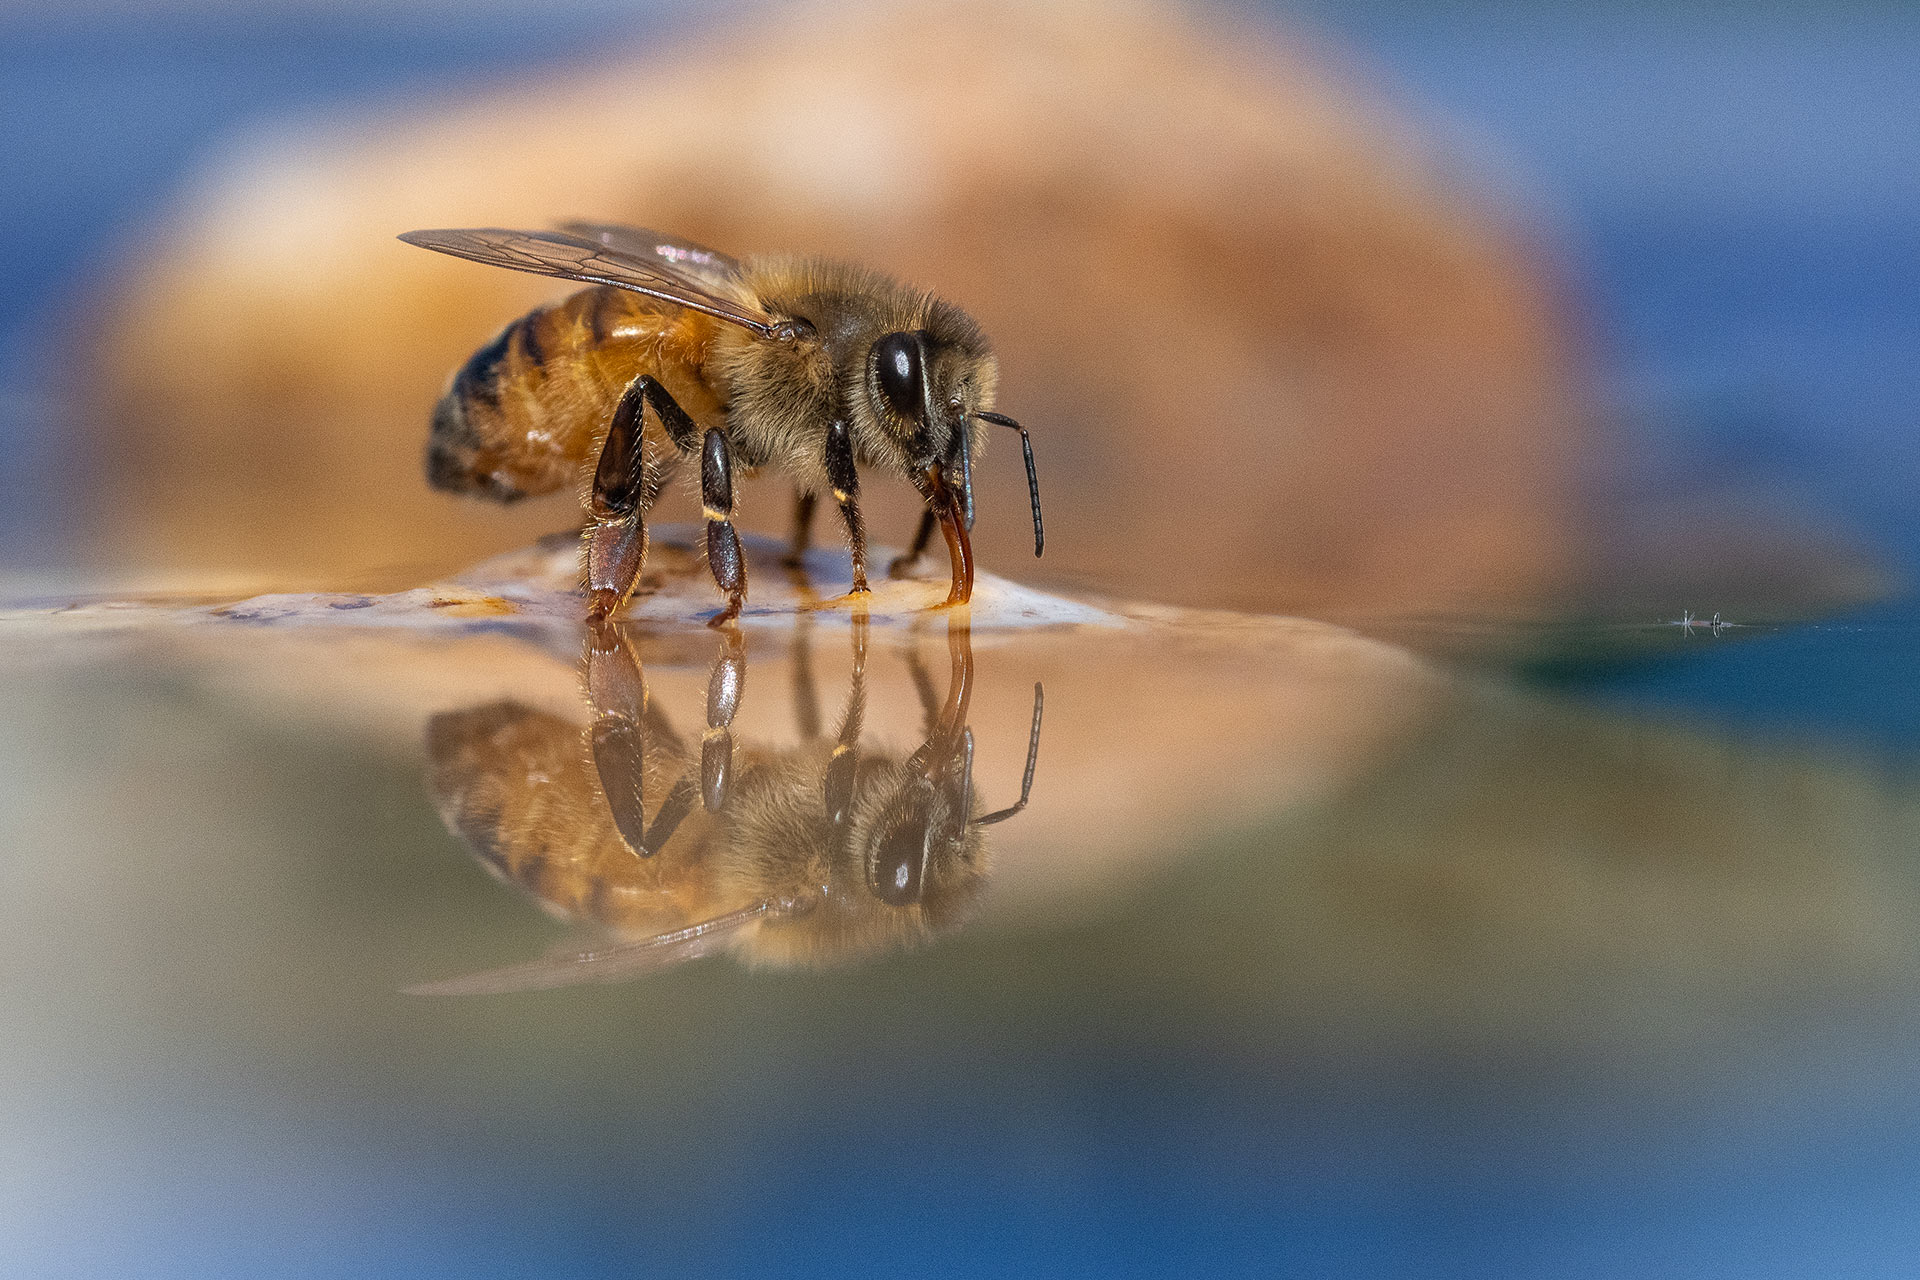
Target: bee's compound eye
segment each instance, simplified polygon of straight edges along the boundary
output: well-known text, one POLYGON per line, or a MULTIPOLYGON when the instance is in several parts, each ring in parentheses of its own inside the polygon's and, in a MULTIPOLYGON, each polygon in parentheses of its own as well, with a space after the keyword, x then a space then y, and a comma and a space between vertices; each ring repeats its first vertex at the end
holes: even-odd
POLYGON ((869 865, 869 888, 884 902, 893 906, 908 905, 920 899, 923 873, 928 857, 927 834, 923 826, 907 820, 891 829, 882 837, 869 865))
POLYGON ((891 408, 900 416, 910 419, 918 419, 923 411, 923 375, 920 346, 914 333, 895 332, 885 335, 874 344, 874 352, 879 385, 891 408))

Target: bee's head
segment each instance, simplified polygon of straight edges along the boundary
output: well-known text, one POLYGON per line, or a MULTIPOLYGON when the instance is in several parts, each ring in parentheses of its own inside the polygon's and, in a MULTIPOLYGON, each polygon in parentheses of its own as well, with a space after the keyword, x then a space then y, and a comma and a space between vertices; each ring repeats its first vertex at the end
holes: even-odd
POLYGON ((907 477, 939 514, 952 509, 969 530, 973 519, 972 458, 983 443, 984 428, 971 414, 990 408, 998 371, 994 356, 970 321, 935 310, 924 328, 886 332, 872 343, 867 354, 864 390, 872 421, 889 443, 907 477))
POLYGON ((972 460, 985 443, 985 423, 1007 426, 1020 432, 1029 486, 1036 557, 1044 546, 1038 485, 1030 439, 1018 422, 991 411, 998 373, 996 360, 972 321, 956 310, 935 304, 923 328, 885 332, 870 345, 865 366, 864 396, 871 421, 902 469, 944 525, 958 565, 965 565, 966 583, 971 586, 970 552, 967 547, 974 514, 972 460))

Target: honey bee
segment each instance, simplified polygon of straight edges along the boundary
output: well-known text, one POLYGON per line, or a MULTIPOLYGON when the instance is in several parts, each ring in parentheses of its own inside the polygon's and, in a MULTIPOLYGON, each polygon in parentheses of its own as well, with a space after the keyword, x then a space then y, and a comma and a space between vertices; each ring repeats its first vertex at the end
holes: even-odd
POLYGON ((973 681, 973 658, 963 628, 949 632, 951 674, 943 703, 916 657, 908 657, 927 719, 925 741, 905 758, 861 746, 867 700, 865 627, 855 621, 851 691, 835 738, 821 733, 805 658, 796 659, 802 743, 785 749, 734 742, 732 727, 745 684, 744 648, 736 631, 725 642, 709 676, 706 729, 696 744, 682 739, 648 695, 643 667, 617 624, 590 624, 583 676, 595 717, 589 728, 509 700, 436 716, 429 726, 430 786, 444 820, 486 866, 563 918, 599 926, 616 940, 593 950, 564 949, 535 961, 412 988, 421 994, 471 994, 545 988, 634 977, 725 948, 773 965, 824 964, 925 939, 964 921, 984 886, 989 866, 982 831, 1025 810, 1032 790, 1044 706, 1038 684, 1019 801, 1002 810, 981 814, 972 782, 974 743, 967 721, 973 681))
POLYGON ((889 572, 909 573, 939 523, 949 549, 952 575, 947 605, 967 602, 972 590, 973 456, 984 447, 986 423, 1018 430, 1025 458, 1037 556, 1045 545, 1031 439, 1019 422, 993 411, 998 363, 977 324, 957 307, 856 265, 807 257, 765 256, 739 261, 699 244, 645 229, 571 222, 557 232, 486 229, 412 231, 399 239, 457 257, 595 286, 517 319, 460 367, 434 411, 427 454, 427 477, 437 487, 506 502, 576 484, 587 512, 582 554, 590 619, 607 619, 625 602, 639 579, 646 548, 645 516, 676 463, 697 454, 709 566, 727 602, 712 624, 736 619, 746 599, 745 568, 735 528, 734 476, 770 468, 790 476, 796 487, 794 555, 806 548, 817 493, 832 493, 851 544, 854 596, 869 591, 858 469, 879 468, 905 475, 927 504, 913 543, 889 572))

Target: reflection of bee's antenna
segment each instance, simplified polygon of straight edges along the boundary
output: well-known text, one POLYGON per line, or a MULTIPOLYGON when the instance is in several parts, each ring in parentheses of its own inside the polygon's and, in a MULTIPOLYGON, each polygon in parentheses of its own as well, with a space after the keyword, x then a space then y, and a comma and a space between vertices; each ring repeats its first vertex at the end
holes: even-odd
POLYGON ((1015 804, 1004 809, 984 816, 976 820, 977 825, 989 825, 1003 821, 1024 810, 1029 800, 1037 762, 1037 754, 1041 731, 1044 706, 1043 686, 1037 681, 1034 690, 1034 704, 1029 743, 1020 796, 1015 804))

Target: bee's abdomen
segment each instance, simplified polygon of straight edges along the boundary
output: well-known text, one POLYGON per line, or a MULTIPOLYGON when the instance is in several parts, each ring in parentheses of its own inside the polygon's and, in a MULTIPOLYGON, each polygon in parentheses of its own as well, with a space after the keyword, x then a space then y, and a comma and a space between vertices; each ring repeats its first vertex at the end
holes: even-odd
POLYGON ((426 456, 426 475, 432 487, 452 492, 479 494, 507 503, 525 496, 528 491, 503 479, 497 469, 481 461, 481 441, 470 424, 461 397, 451 389, 437 403, 433 416, 426 456))
POLYGON ((516 319, 458 369, 433 413, 425 460, 427 478, 435 488, 508 502, 573 485, 626 382, 637 373, 642 351, 631 307, 614 289, 591 289, 516 319))

